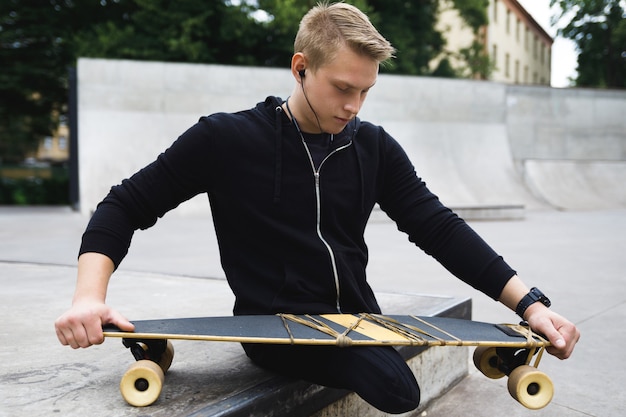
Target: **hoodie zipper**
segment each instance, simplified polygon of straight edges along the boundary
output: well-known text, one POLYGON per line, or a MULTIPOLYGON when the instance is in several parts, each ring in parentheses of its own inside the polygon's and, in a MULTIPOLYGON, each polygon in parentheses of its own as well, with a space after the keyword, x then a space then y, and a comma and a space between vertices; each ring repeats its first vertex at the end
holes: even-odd
MULTIPOLYGON (((316 169, 312 156, 298 123, 296 119, 293 115, 289 107, 289 99, 286 99, 285 104, 290 117, 300 137, 305 150, 308 156, 315 180, 316 208, 316 228, 319 239, 325 246, 329 255, 333 272, 336 294, 336 308, 338 312, 342 314, 340 300, 340 284, 335 255, 330 245, 323 236, 321 229, 321 212, 320 171, 325 162, 333 155, 338 152, 351 146, 352 144, 352 139, 346 144, 335 149, 326 156, 321 162, 318 168, 316 169)), ((334 135, 331 135, 331 142, 332 142, 334 135)))
POLYGON ((320 175, 321 168, 330 157, 336 153, 351 146, 352 141, 335 149, 324 158, 316 170, 312 156, 304 138, 301 134, 300 136, 304 147, 307 153, 313 172, 315 180, 316 208, 316 226, 318 237, 325 246, 329 255, 333 272, 336 294, 336 308, 338 312, 342 314, 340 302, 340 284, 335 255, 330 245, 323 236, 321 229, 321 198, 320 175))

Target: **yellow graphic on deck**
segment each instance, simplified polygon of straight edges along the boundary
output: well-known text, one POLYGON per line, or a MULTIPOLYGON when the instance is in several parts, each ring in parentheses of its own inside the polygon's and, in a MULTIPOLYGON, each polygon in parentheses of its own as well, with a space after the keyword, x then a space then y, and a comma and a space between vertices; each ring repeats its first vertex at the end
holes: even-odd
POLYGON ((344 326, 345 328, 376 340, 411 340, 398 333, 371 322, 363 320, 359 317, 348 314, 328 314, 320 316, 334 323, 344 326))

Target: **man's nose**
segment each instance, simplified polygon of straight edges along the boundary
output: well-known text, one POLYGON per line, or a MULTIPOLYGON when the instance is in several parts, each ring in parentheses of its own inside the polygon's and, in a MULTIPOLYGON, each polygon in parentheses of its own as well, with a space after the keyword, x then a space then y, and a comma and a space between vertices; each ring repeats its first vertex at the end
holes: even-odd
POLYGON ((355 115, 359 113, 360 107, 362 103, 361 98, 359 94, 355 94, 350 97, 349 101, 345 104, 344 108, 345 110, 350 112, 355 115))

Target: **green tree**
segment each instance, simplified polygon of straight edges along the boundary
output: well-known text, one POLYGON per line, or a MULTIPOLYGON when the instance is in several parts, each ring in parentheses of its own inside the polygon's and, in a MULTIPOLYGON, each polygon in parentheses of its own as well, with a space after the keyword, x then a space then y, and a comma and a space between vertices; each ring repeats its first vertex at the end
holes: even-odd
POLYGON ((224 1, 207 2, 202 0, 111 0, 89 1, 55 0, 3 0, 0 4, 0 60, 2 67, 0 74, 0 162, 19 163, 28 152, 33 150, 42 138, 51 134, 59 119, 66 111, 68 88, 68 70, 79 56, 191 62, 214 62, 251 65, 257 64, 264 51, 259 46, 263 41, 263 27, 250 16, 248 5, 230 6, 224 1))
MULTIPOLYGON (((482 79, 489 79, 494 68, 494 64, 486 49, 485 29, 488 22, 487 9, 489 4, 489 0, 440 0, 439 7, 442 12, 455 9, 458 13, 464 25, 472 31, 471 45, 459 50, 448 50, 444 47, 438 58, 440 62, 433 72, 432 76, 482 79)), ((443 34, 445 39, 445 29, 443 34)))
POLYGON ((579 53, 578 58, 577 76, 574 83, 581 87, 626 88, 626 16, 623 0, 551 0, 551 6, 557 5, 561 12, 553 18, 554 23, 561 22, 566 24, 558 30, 560 35, 575 42, 579 53))
POLYGON ((416 1, 394 0, 370 0, 369 3, 377 20, 377 26, 381 33, 394 45, 398 52, 392 66, 383 70, 388 72, 415 75, 430 75, 431 71, 429 67, 429 62, 441 53, 445 44, 442 34, 435 29, 439 4, 439 0, 420 0, 416 1))
POLYGON ((0 59, 2 66, 0 73, 0 156, 3 162, 13 163, 21 161, 25 153, 33 147, 41 137, 49 135, 54 125, 54 113, 58 114, 65 99, 66 90, 63 82, 68 53, 64 47, 62 34, 57 27, 65 20, 64 11, 61 7, 57 8, 52 0, 49 7, 27 8, 19 0, 0 1, 0 59))
POLYGON ((464 21, 472 30, 474 37, 472 44, 468 47, 460 50, 457 56, 465 65, 460 68, 459 72, 462 77, 469 77, 483 79, 489 79, 494 68, 494 64, 487 51, 485 35, 483 29, 488 23, 487 9, 489 5, 489 0, 451 0, 454 8, 458 10, 460 16, 464 21))
POLYGON ((489 0, 450 0, 455 8, 457 9, 460 15, 467 24, 472 28, 474 32, 478 32, 479 29, 488 23, 487 9, 489 5, 489 0))
POLYGON ((239 6, 232 6, 223 1, 186 0, 182 1, 166 0, 118 0, 130 6, 122 19, 105 20, 98 23, 76 35, 74 52, 76 56, 144 60, 155 60, 171 62, 216 63, 246 65, 256 65, 259 59, 259 46, 264 42, 262 25, 250 16, 250 7, 244 3, 239 6))
POLYGON ((40 139, 51 134, 66 109, 68 89, 68 67, 74 64, 73 40, 75 35, 98 20, 124 16, 123 7, 117 1, 105 2, 82 1, 75 4, 69 0, 3 0, 0 4, 0 60, 2 67, 0 74, 0 160, 6 163, 20 162, 29 151, 33 150, 40 139))

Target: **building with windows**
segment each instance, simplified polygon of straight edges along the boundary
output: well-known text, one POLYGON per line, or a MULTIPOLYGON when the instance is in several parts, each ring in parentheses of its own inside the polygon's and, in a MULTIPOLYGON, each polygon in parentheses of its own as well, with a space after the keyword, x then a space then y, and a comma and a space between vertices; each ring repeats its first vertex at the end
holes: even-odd
POLYGON ((53 163, 59 163, 67 161, 69 158, 69 129, 64 117, 62 117, 57 130, 56 130, 52 136, 47 136, 40 142, 34 156, 33 157, 38 161, 43 161, 53 163))
MULTIPOLYGON (((551 73, 551 54, 553 39, 516 0, 490 0, 487 12, 488 24, 476 33, 466 24, 449 0, 440 0, 440 13, 437 28, 442 31, 447 42, 446 55, 454 69, 461 71, 468 65, 458 58, 458 52, 469 47, 476 40, 482 44, 493 65, 488 80, 516 84, 550 85, 551 73)), ((482 78, 474 74, 466 74, 467 77, 482 78)))

